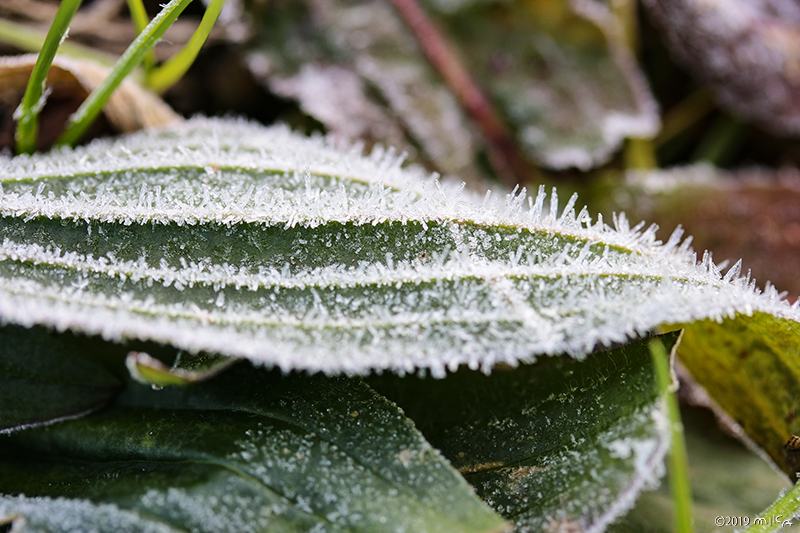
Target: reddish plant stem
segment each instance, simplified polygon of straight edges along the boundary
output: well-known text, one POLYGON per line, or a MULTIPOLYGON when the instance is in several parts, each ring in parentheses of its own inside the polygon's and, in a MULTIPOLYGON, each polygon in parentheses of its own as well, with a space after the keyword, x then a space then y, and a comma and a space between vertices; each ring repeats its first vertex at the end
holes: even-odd
POLYGON ((528 164, 511 134, 500 119, 492 104, 463 66, 433 22, 415 0, 390 0, 401 17, 416 39, 427 59, 438 72, 486 137, 490 161, 499 178, 510 187, 535 181, 536 171, 528 164))

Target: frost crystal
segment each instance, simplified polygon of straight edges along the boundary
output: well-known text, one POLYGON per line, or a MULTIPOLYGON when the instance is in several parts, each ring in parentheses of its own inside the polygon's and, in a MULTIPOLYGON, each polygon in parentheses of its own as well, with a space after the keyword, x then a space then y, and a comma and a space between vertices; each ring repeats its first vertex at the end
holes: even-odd
POLYGON ((665 244, 655 241, 655 228, 631 227, 623 214, 613 219, 613 229, 577 207, 573 196, 561 210, 556 192, 528 197, 525 189, 482 197, 401 166, 402 159, 390 150, 378 150, 366 157, 339 149, 321 138, 306 139, 281 128, 267 129, 247 122, 197 119, 176 127, 50 154, 3 159, 0 174, 0 321, 78 330, 111 339, 142 338, 165 342, 192 352, 209 351, 245 357, 284 369, 356 373, 384 368, 407 373, 423 367, 438 375, 463 364, 486 370, 500 362, 532 361, 537 355, 567 352, 579 358, 601 346, 628 340, 661 325, 761 311, 797 320, 799 314, 772 288, 761 294, 735 264, 724 276, 707 254, 699 264, 678 231, 665 244))

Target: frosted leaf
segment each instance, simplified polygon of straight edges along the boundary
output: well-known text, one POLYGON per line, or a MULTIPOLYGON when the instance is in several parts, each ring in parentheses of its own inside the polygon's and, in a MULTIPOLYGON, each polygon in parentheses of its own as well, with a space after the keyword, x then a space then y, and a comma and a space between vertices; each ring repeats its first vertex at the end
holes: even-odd
POLYGON ((417 162, 425 162, 443 174, 456 175, 469 181, 479 180, 475 165, 481 145, 459 103, 421 53, 412 36, 389 3, 376 1, 343 2, 339 0, 310 0, 295 3, 292 10, 271 6, 269 14, 263 18, 260 42, 248 55, 248 65, 255 75, 273 92, 285 98, 297 101, 301 109, 323 125, 332 137, 350 142, 380 143, 397 147, 417 162))
MULTIPOLYGON (((655 135, 659 126, 658 109, 642 75, 626 47, 612 12, 596 1, 525 2, 439 0, 422 3, 462 59, 471 76, 477 80, 514 131, 515 142, 527 156, 545 166, 590 168, 607 161, 627 136, 646 137, 655 135)), ((377 0, 307 0, 295 3, 291 11, 278 6, 263 18, 260 46, 249 54, 249 67, 273 92, 297 101, 302 109, 336 135, 398 146, 410 154, 412 160, 425 162, 444 175, 455 175, 471 183, 488 144, 439 74, 430 66, 419 45, 390 4, 377 0)))
POLYGON ((694 165, 665 170, 629 172, 623 185, 612 195, 598 194, 592 204, 601 210, 608 209, 609 196, 616 198, 614 209, 624 209, 629 216, 654 222, 667 232, 679 225, 692 236, 695 249, 712 249, 716 259, 734 263, 741 257, 746 268, 759 281, 769 280, 788 293, 791 300, 800 295, 800 278, 796 275, 800 268, 800 173, 792 168, 773 169, 754 168, 725 171, 706 165, 694 165))
MULTIPOLYGON (((647 339, 612 351, 598 352, 581 362, 565 358, 550 358, 509 371, 497 371, 488 376, 464 369, 442 380, 386 376, 370 378, 371 385, 404 408, 430 442, 442 452, 497 512, 516 523, 517 531, 549 531, 554 524, 569 522, 580 526, 580 531, 601 532, 631 508, 642 490, 656 487, 663 473, 663 462, 670 440, 666 411, 656 386, 647 339)), ((662 337, 671 346, 677 341, 676 333, 662 337)))
POLYGON ((626 137, 652 137, 659 129, 658 110, 644 77, 623 40, 618 21, 604 3, 588 0, 563 1, 552 3, 530 2, 462 2, 457 10, 450 1, 430 1, 443 11, 441 21, 460 49, 474 76, 484 84, 515 129, 518 143, 530 156, 545 166, 557 169, 573 167, 588 169, 608 161, 626 137))
POLYGON ((81 419, 17 433, 0 441, 0 504, 0 516, 19 516, 33 531, 189 531, 201 533, 330 531, 499 532, 507 530, 507 523, 481 502, 463 479, 422 437, 398 409, 356 379, 281 375, 242 364, 211 380, 194 386, 157 391, 131 382, 112 407, 81 419))
POLYGON ((26 326, 37 324, 101 335, 110 340, 137 338, 168 343, 192 353, 205 351, 246 358, 285 369, 355 373, 384 368, 406 373, 422 367, 439 375, 462 364, 487 370, 496 364, 534 360, 538 354, 568 353, 581 358, 598 347, 626 341, 662 325, 764 312, 795 321, 799 314, 771 288, 762 293, 746 278, 723 274, 707 255, 699 265, 678 231, 664 244, 655 240, 654 228, 632 227, 623 214, 613 219, 613 228, 575 208, 574 197, 559 211, 557 195, 528 197, 525 191, 482 197, 399 166, 401 161, 390 151, 379 150, 367 157, 332 147, 322 139, 306 139, 281 128, 269 129, 243 122, 196 119, 177 127, 50 154, 1 161, 0 320, 26 326))
POLYGON ((11 524, 10 533, 52 533, 66 531, 86 531, 99 532, 123 531, 134 533, 175 533, 179 530, 155 521, 143 521, 137 513, 126 511, 113 504, 95 504, 91 502, 64 498, 50 498, 44 497, 34 498, 23 496, 10 497, 0 495, 0 525, 5 526, 11 524))

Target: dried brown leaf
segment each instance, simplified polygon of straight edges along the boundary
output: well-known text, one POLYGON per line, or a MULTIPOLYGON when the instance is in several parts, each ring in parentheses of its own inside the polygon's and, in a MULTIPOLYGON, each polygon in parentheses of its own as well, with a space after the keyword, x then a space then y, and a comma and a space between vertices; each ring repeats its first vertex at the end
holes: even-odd
MULTIPOLYGON (((71 58, 57 57, 52 65, 45 85, 49 93, 40 120, 40 130, 39 149, 46 149, 51 145, 62 130, 70 114, 74 112, 91 91, 101 83, 109 73, 109 69, 93 62, 71 58)), ((89 137, 110 133, 124 133, 164 125, 181 120, 179 116, 156 95, 128 79, 122 83, 109 100, 104 109, 104 123, 96 124, 89 137)), ((0 143, 0 147, 14 147, 14 125, 13 114, 23 95, 36 59, 35 54, 0 58, 0 143)))

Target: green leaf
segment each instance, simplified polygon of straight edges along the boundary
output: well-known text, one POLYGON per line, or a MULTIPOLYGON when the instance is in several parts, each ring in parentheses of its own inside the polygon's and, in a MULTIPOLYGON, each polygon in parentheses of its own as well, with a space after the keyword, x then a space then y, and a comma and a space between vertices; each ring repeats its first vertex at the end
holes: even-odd
POLYGON ((678 231, 663 245, 654 239, 655 228, 630 227, 624 216, 614 217, 614 230, 582 210, 576 214, 574 196, 562 210, 554 193, 546 210, 544 190, 532 199, 523 192, 485 198, 402 168, 399 160, 381 150, 368 157, 342 151, 319 139, 305 139, 280 128, 270 129, 235 121, 195 120, 160 132, 145 132, 79 149, 0 160, 0 232, 0 320, 27 326, 41 324, 120 340, 132 338, 162 342, 195 353, 204 351, 247 358, 284 369, 361 373, 380 368, 409 373, 423 367, 438 376, 463 364, 487 370, 498 364, 535 360, 537 355, 567 353, 579 359, 599 347, 628 341, 665 325, 765 313, 786 324, 797 324, 798 310, 784 302, 773 288, 761 294, 735 265, 724 276, 707 255, 699 265, 678 231))
MULTIPOLYGON (((464 369, 442 380, 384 376, 369 379, 371 384, 401 406, 415 422, 427 439, 453 463, 486 501, 503 516, 516 522, 519 531, 556 531, 556 524, 579 526, 581 531, 600 531, 632 507, 641 490, 656 487, 664 469, 662 464, 670 442, 669 423, 646 340, 610 351, 594 353, 584 361, 554 357, 511 370, 498 370, 489 375, 464 369)), ((671 347, 677 340, 676 332, 662 338, 671 347)))
POLYGON ((157 391, 132 383, 112 407, 82 419, 18 433, 0 443, 0 516, 20 515, 36 531, 61 531, 66 521, 83 530, 93 527, 100 531, 371 531, 503 531, 507 524, 480 501, 465 482, 422 437, 398 409, 354 378, 310 377, 255 370, 244 363, 203 384, 157 391))
POLYGON ((73 349, 39 328, 29 330, 15 326, 2 326, 0 330, 0 434, 55 421, 84 415, 103 406, 113 398, 120 385, 117 379, 102 366, 83 357, 73 349))
POLYGON ((769 456, 775 464, 786 471, 790 478, 795 478, 793 469, 787 467, 784 446, 792 435, 800 433, 800 364, 797 339, 800 334, 800 324, 763 313, 756 313, 751 317, 738 317, 726 320, 722 325, 708 321, 698 322, 687 328, 678 351, 679 356, 693 376, 719 404, 769 456))
POLYGON ((152 385, 158 387, 173 385, 184 385, 209 379, 238 361, 237 358, 227 357, 214 354, 179 354, 177 359, 173 365, 169 367, 159 360, 144 352, 130 352, 126 358, 126 365, 132 377, 141 383, 152 385))

